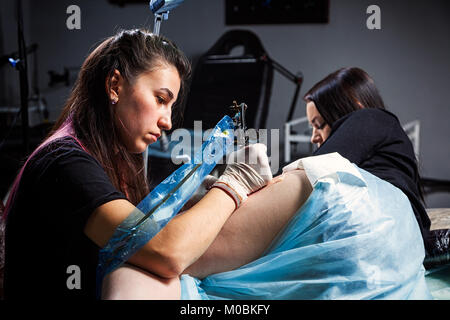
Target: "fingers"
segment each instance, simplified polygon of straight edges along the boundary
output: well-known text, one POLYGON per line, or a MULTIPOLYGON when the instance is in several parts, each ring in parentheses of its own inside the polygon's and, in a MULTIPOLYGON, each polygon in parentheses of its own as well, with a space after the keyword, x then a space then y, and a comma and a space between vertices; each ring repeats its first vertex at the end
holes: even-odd
POLYGON ((267 147, 261 143, 251 144, 229 154, 227 158, 227 163, 232 163, 241 162, 249 164, 257 164, 258 160, 258 156, 264 154, 267 158, 267 147))
POLYGON ((230 154, 227 158, 227 167, 223 174, 213 186, 223 190, 232 197, 238 208, 242 202, 246 200, 248 195, 266 186, 273 178, 267 154, 267 148, 264 144, 258 143, 260 144, 253 144, 240 149, 230 154))
POLYGON ((231 153, 227 158, 227 163, 245 163, 249 165, 267 182, 271 180, 273 176, 270 167, 269 160, 267 154, 267 146, 261 143, 256 144, 252 144, 248 146, 242 148, 236 151, 231 153))
POLYGON ((257 155, 259 172, 263 179, 267 182, 271 181, 273 177, 270 166, 268 157, 266 152, 266 148, 263 149, 259 148, 261 149, 257 150, 258 154, 257 155))

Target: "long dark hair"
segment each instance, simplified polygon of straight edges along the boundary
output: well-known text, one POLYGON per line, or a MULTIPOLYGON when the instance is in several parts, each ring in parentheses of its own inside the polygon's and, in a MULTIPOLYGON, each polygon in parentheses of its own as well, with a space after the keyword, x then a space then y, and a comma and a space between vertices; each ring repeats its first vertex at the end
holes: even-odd
POLYGON ((365 71, 359 68, 352 67, 350 68, 342 68, 332 73, 316 84, 305 94, 304 99, 307 102, 313 102, 326 123, 330 126, 337 120, 347 114, 362 108, 376 108, 385 109, 385 105, 373 80, 365 71))
POLYGON ((114 114, 115 110, 110 103, 105 88, 106 79, 117 69, 128 83, 132 83, 140 73, 153 70, 157 64, 162 62, 174 66, 178 71, 181 81, 179 97, 175 105, 179 105, 185 93, 186 83, 191 71, 190 63, 182 52, 169 40, 161 36, 157 36, 145 30, 139 29, 123 30, 101 42, 88 56, 82 65, 78 78, 61 114, 52 130, 50 136, 67 123, 71 122, 75 136, 82 144, 84 148, 100 162, 115 187, 123 192, 131 202, 135 204, 139 203, 149 190, 147 179, 143 173, 143 158, 141 154, 131 154, 120 142, 119 136, 114 123, 114 114))

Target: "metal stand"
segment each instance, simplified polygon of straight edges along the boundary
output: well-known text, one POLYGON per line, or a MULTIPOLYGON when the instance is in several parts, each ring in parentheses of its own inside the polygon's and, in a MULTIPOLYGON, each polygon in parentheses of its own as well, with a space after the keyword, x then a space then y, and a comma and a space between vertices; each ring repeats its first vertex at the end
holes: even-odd
MULTIPOLYGON (((168 19, 169 11, 165 12, 159 13, 155 13, 154 26, 153 30, 153 34, 158 35, 160 34, 160 28, 162 20, 166 20, 168 19)), ((161 143, 161 147, 163 151, 167 151, 168 149, 168 140, 167 136, 164 131, 162 131, 160 139, 161 143)), ((144 160, 144 173, 145 177, 147 177, 148 171, 148 145, 143 154, 144 160)))
POLYGON ((153 34, 158 35, 160 34, 160 28, 162 20, 167 20, 169 12, 168 11, 166 12, 160 13, 156 13, 155 16, 154 25, 153 34))
POLYGON ((292 73, 277 62, 271 59, 270 57, 264 56, 263 59, 267 61, 271 64, 274 69, 279 72, 288 79, 292 81, 296 86, 294 94, 286 122, 284 126, 285 130, 285 157, 284 161, 290 161, 290 143, 293 142, 295 143, 300 142, 309 142, 309 137, 295 135, 295 131, 292 135, 291 132, 291 126, 292 126, 301 122, 307 122, 306 118, 292 120, 303 80, 303 76, 301 73, 297 76, 292 73))
POLYGON ((291 81, 296 85, 296 88, 291 105, 288 115, 286 122, 287 120, 287 122, 291 121, 294 113, 298 98, 301 86, 303 82, 303 76, 301 73, 297 76, 269 57, 265 56, 263 56, 263 60, 267 61, 271 64, 273 68, 284 76, 291 81))
POLYGON ((18 0, 17 5, 18 29, 18 58, 14 64, 16 68, 19 72, 20 83, 21 105, 22 132, 23 136, 23 146, 25 154, 28 154, 29 148, 29 125, 28 104, 28 100, 29 90, 28 85, 27 62, 27 58, 26 47, 24 37, 23 27, 22 4, 21 0, 18 0))

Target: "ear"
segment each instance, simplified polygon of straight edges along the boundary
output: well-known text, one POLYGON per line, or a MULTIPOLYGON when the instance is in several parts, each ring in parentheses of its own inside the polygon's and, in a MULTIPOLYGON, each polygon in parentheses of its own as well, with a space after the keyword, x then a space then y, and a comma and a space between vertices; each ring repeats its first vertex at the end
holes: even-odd
POLYGON ((105 87, 108 99, 111 101, 115 101, 117 102, 119 98, 119 94, 122 90, 123 86, 123 78, 120 73, 116 68, 110 75, 106 77, 105 82, 105 87))
POLYGON ((356 100, 357 105, 358 103, 359 109, 364 109, 364 105, 358 100, 356 100))

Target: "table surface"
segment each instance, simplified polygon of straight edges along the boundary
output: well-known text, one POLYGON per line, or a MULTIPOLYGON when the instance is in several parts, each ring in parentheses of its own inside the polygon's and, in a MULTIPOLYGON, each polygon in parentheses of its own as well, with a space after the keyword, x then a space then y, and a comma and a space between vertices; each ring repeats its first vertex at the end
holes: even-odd
POLYGON ((434 208, 430 209, 427 209, 427 211, 431 221, 431 230, 440 229, 450 229, 450 208, 434 208))

